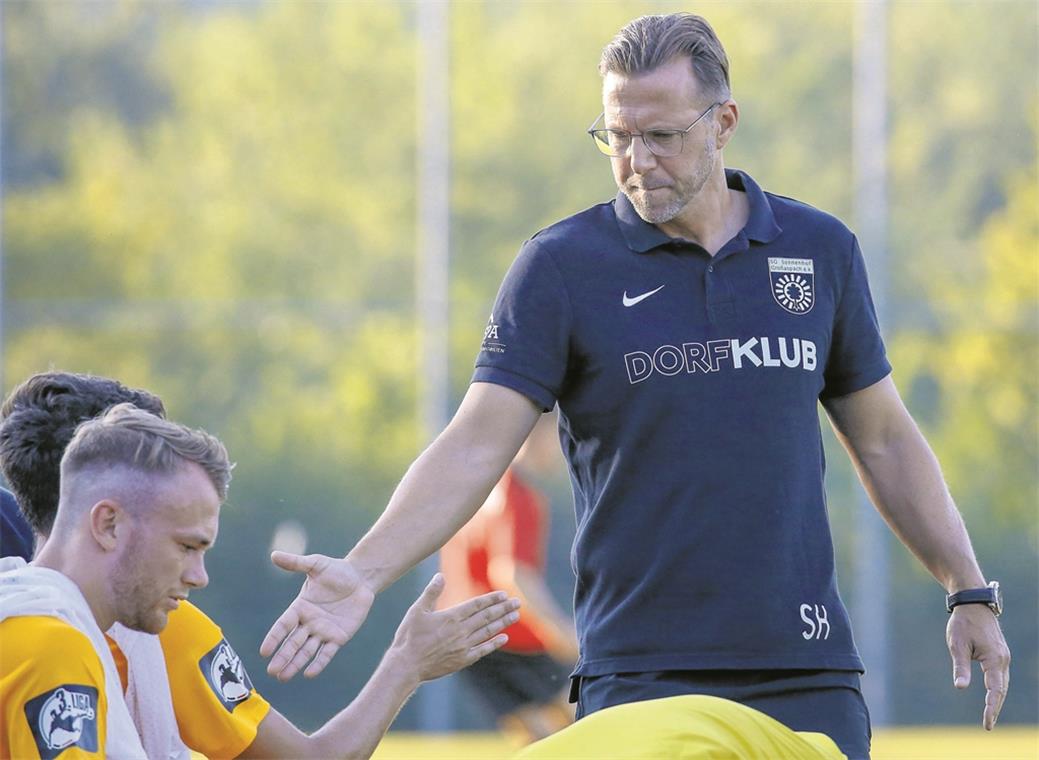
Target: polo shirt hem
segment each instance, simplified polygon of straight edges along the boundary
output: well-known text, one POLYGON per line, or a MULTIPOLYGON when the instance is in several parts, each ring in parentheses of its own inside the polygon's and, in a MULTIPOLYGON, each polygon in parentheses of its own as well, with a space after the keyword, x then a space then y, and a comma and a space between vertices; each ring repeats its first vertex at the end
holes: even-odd
POLYGON ((545 412, 550 411, 556 403, 555 395, 538 383, 520 375, 495 367, 477 366, 470 382, 487 382, 507 387, 524 395, 540 407, 545 412))
POLYGON ((601 676, 615 673, 690 670, 833 670, 866 672, 861 659, 855 655, 833 655, 824 657, 793 653, 784 655, 775 653, 764 655, 731 655, 707 654, 609 658, 580 663, 573 673, 577 676, 601 676))
POLYGON ((890 375, 892 368, 889 362, 885 362, 862 372, 846 377, 835 383, 827 383, 820 395, 820 399, 838 398, 862 390, 871 386, 890 375))

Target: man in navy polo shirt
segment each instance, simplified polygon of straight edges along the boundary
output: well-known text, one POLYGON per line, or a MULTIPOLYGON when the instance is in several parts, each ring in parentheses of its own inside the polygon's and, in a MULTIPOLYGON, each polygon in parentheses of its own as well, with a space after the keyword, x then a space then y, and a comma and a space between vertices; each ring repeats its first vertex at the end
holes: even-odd
POLYGON ((797 730, 825 732, 852 758, 869 756, 869 722, 858 684, 862 667, 837 587, 823 488, 823 454, 817 412, 820 400, 884 519, 950 593, 971 590, 952 613, 947 635, 958 688, 967 685, 971 658, 981 661, 987 689, 983 725, 992 728, 1007 690, 1009 654, 992 609, 974 601, 993 601, 933 455, 892 384, 856 238, 840 221, 807 205, 762 191, 749 175, 724 168, 722 150, 735 133, 740 111, 730 95, 726 54, 708 24, 696 15, 676 14, 635 19, 603 50, 603 113, 589 131, 611 163, 619 195, 540 232, 525 244, 499 291, 468 393, 451 423, 409 470, 380 520, 343 561, 314 556, 281 564, 310 574, 301 594, 271 630, 262 648, 273 673, 287 679, 309 662, 308 674, 318 673, 363 620, 375 594, 440 545, 477 510, 542 411, 559 402, 561 443, 571 469, 578 525, 572 560, 577 576, 575 606, 581 653, 573 681, 579 716, 612 705, 691 692, 721 696, 753 706, 797 730))

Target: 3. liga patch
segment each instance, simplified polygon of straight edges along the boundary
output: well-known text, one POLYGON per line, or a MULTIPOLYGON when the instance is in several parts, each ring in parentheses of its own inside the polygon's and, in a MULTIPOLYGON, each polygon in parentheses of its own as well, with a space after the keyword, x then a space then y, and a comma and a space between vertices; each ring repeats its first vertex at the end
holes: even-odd
POLYGON ((42 760, 51 760, 70 747, 78 747, 87 752, 98 752, 97 712, 98 708, 98 690, 93 687, 77 684, 65 684, 32 699, 24 705, 25 714, 42 760))
POLYGON ((226 641, 222 640, 199 660, 199 667, 206 681, 223 706, 230 712, 249 696, 253 686, 245 670, 240 658, 226 641))
POLYGON ((788 312, 797 315, 803 315, 811 310, 815 301, 814 278, 814 263, 812 259, 789 258, 770 258, 768 260, 771 290, 773 296, 778 305, 788 312))

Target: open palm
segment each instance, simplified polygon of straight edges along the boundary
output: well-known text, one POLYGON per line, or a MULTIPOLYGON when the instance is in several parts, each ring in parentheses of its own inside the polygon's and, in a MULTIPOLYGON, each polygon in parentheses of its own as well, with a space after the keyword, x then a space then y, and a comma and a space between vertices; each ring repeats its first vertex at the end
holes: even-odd
POLYGON ((365 620, 373 602, 375 594, 348 560, 318 554, 300 555, 276 551, 270 556, 274 564, 288 571, 306 573, 307 577, 298 595, 270 629, 261 645, 260 652, 263 657, 273 656, 268 666, 268 673, 282 681, 288 681, 305 667, 304 676, 314 677, 324 669, 338 651, 354 634, 365 620))

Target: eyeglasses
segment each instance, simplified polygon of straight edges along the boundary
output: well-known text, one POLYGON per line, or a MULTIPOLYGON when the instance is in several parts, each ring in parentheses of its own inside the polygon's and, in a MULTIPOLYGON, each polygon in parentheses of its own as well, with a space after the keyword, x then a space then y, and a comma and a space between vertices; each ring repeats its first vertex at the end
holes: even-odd
POLYGON ((611 157, 618 157, 626 155, 635 137, 640 137, 649 151, 657 157, 674 157, 684 150, 684 139, 688 132, 717 107, 723 104, 715 102, 684 130, 652 130, 640 133, 633 133, 622 130, 595 128, 604 117, 605 113, 601 114, 587 131, 600 152, 611 157))

